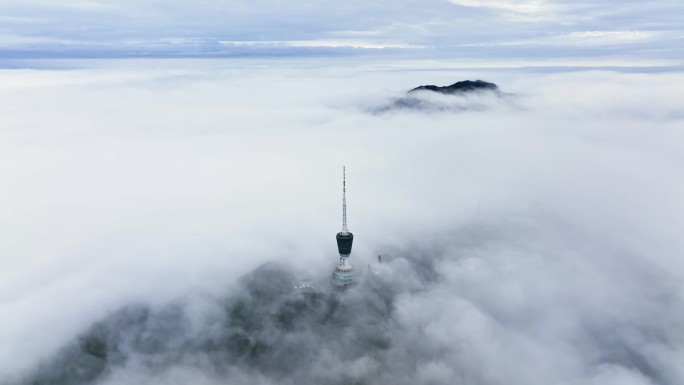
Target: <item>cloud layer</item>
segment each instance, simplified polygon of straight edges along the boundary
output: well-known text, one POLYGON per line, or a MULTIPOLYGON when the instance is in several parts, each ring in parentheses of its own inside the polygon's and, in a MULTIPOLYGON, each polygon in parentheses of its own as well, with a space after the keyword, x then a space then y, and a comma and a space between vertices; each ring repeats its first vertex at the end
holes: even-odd
MULTIPOLYGON (((0 381, 14 384, 22 378, 51 380, 69 367, 98 369, 97 383, 116 384, 344 382, 446 384, 675 384, 683 382, 684 329, 682 241, 682 143, 681 72, 627 73, 594 70, 554 73, 502 70, 479 72, 388 63, 346 65, 290 61, 109 61, 70 64, 71 70, 1 70, 0 109, 4 122, 0 135, 1 227, 0 381), (359 106, 376 104, 422 84, 446 84, 478 77, 498 84, 503 90, 520 95, 521 109, 493 108, 485 111, 369 114, 359 106), (334 235, 339 228, 340 167, 348 168, 350 228, 356 236, 352 261, 370 285, 338 297, 326 292, 326 279, 336 262, 334 235), (312 298, 285 292, 259 297, 264 281, 254 269, 271 260, 280 261, 287 277, 315 276, 320 292, 312 298)), ((84 383, 72 372, 64 383, 84 383)))

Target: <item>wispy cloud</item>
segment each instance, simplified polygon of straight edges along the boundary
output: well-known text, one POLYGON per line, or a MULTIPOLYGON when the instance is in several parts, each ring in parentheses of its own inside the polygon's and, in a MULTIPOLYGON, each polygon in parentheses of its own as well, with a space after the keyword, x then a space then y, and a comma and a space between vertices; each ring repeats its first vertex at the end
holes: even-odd
POLYGON ((32 6, 43 6, 49 8, 60 8, 90 11, 108 11, 120 8, 120 4, 118 2, 107 0, 59 0, 55 1, 45 0, 26 0, 22 3, 32 6))
POLYGON ((480 8, 487 8, 528 15, 539 16, 550 15, 557 11, 559 6, 551 2, 543 0, 526 0, 520 1, 512 0, 508 1, 504 0, 448 0, 452 3, 460 6, 480 8))

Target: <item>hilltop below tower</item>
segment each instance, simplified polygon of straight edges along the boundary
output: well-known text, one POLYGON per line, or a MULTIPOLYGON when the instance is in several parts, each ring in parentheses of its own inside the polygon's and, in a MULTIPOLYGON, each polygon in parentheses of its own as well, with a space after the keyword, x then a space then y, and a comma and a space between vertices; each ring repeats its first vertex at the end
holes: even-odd
POLYGON ((353 234, 348 230, 347 225, 346 200, 346 168, 343 166, 343 203, 342 207, 343 211, 342 224, 342 228, 341 232, 337 233, 336 238, 338 250, 340 257, 340 262, 334 271, 333 271, 331 280, 334 287, 345 288, 355 284, 355 272, 352 266, 348 261, 348 259, 351 253, 353 241, 353 234))

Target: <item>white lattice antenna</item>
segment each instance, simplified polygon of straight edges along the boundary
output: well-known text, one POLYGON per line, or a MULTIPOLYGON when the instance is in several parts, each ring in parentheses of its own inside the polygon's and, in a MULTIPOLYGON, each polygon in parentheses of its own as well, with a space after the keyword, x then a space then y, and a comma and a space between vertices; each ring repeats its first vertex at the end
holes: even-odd
POLYGON ((347 221, 346 200, 346 168, 347 167, 343 166, 343 218, 342 233, 346 234, 349 232, 347 226, 347 221))

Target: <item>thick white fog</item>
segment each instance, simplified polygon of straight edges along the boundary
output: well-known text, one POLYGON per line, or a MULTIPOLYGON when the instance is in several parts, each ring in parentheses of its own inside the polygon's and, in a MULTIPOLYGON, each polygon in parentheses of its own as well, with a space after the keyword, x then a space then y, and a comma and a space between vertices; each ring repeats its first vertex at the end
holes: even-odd
POLYGON ((47 383, 82 384, 75 374, 50 374, 81 361, 69 361, 69 348, 97 323, 121 338, 102 371, 90 381, 100 384, 288 384, 292 383, 423 384, 680 384, 684 382, 684 156, 684 73, 610 70, 460 69, 434 63, 309 63, 294 61, 151 61, 59 62, 60 69, 0 69, 0 384, 47 383), (382 282, 389 295, 361 287, 329 298, 348 312, 332 314, 343 326, 306 316, 288 331, 243 327, 247 339, 264 341, 264 355, 219 354, 195 341, 211 341, 235 320, 218 321, 243 298, 267 319, 279 303, 250 302, 241 277, 268 261, 279 261, 294 274, 314 277, 322 287, 337 262, 335 236, 341 221, 341 166, 347 165, 349 228, 356 235, 351 261, 367 279, 382 282), (513 103, 485 95, 437 97, 436 103, 456 108, 379 110, 417 85, 446 85, 466 79, 491 81, 515 96, 513 103), (125 335, 135 334, 125 320, 136 311, 152 314, 139 335, 162 333, 169 342, 152 353, 138 351, 125 335), (295 346, 305 360, 279 365, 277 352, 295 346))

